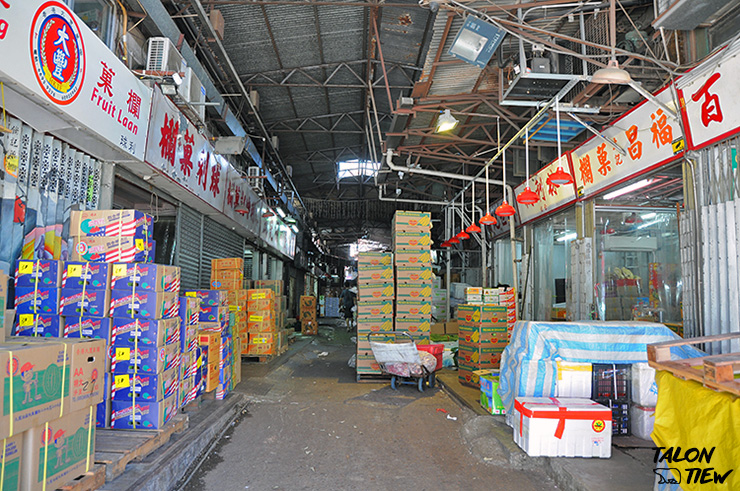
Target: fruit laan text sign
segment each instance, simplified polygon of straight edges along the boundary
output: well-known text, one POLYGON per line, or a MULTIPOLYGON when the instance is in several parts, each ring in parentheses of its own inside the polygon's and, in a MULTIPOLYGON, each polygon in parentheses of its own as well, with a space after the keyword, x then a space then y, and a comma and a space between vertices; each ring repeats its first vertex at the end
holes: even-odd
POLYGON ((726 48, 680 79, 676 83, 683 110, 684 123, 687 128, 687 142, 691 150, 701 148, 740 132, 740 111, 735 108, 740 78, 740 57, 737 53, 740 41, 736 41, 733 46, 726 48))
POLYGON ((218 210, 223 211, 227 187, 229 163, 222 157, 214 153, 212 146, 208 142, 169 99, 163 95, 159 87, 155 86, 153 91, 151 115, 146 147, 145 162, 164 173, 173 180, 218 210))
MULTIPOLYGON (((564 171, 571 174, 571 169, 569 159, 569 154, 565 153, 560 159, 556 159, 551 163, 541 169, 534 175, 530 178, 529 183, 531 190, 537 194, 539 198, 539 202, 529 205, 517 204, 521 222, 525 223, 546 214, 551 211, 575 201, 576 197, 574 184, 562 185, 547 184, 547 180, 550 175, 557 171, 559 165, 562 165, 564 171)), ((523 183, 514 190, 515 196, 517 196, 524 190, 526 183, 523 183)))
POLYGON ((37 0, 0 0, 0 77, 12 88, 25 95, 33 95, 36 102, 42 102, 53 111, 97 134, 111 145, 139 160, 143 160, 148 126, 151 90, 139 81, 102 41, 62 2, 37 0))
MULTIPOLYGON (((683 150, 683 137, 678 120, 671 116, 653 102, 644 101, 601 132, 604 137, 615 142, 625 150, 626 155, 622 155, 611 145, 599 138, 593 137, 571 152, 571 156, 578 198, 590 196, 623 180, 667 163, 679 157, 683 150)), ((675 109, 676 105, 669 89, 665 88, 654 96, 669 108, 675 109)))

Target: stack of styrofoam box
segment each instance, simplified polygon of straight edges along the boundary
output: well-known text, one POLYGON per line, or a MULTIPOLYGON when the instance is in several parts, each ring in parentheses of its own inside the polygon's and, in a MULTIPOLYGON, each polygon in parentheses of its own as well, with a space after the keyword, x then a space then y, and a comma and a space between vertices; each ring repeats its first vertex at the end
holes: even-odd
POLYGON ((448 293, 446 288, 442 284, 440 276, 433 279, 432 290, 432 304, 433 314, 437 321, 438 322, 445 322, 449 320, 449 314, 447 310, 448 293))
POLYGON ((102 340, 12 337, 5 343, 0 344, 0 366, 14 368, 0 372, 0 383, 4 387, 16 387, 11 397, 6 389, 4 397, 0 399, 0 450, 3 475, 2 490, 26 490, 59 489, 91 469, 94 463, 95 441, 95 406, 103 400, 104 383, 101 375, 104 370, 106 347, 102 340))
POLYGON ((405 211, 400 210, 395 213, 392 224, 392 232, 396 273, 396 307, 395 330, 399 332, 405 332, 412 336, 417 344, 430 344, 430 339, 432 304, 432 288, 433 276, 431 266, 431 214, 427 212, 405 211))
POLYGON ((200 301, 198 297, 182 296, 179 299, 179 307, 178 314, 180 322, 180 352, 181 356, 180 379, 180 384, 178 402, 181 408, 195 400, 199 393, 202 380, 200 365, 202 361, 198 337, 200 301))
POLYGON ((658 393, 657 385, 655 381, 655 370, 646 363, 642 362, 632 364, 631 371, 632 385, 631 389, 632 391, 631 398, 633 403, 630 407, 631 429, 633 435, 646 440, 650 440, 654 425, 658 393))
POLYGON ((592 395, 592 364, 587 362, 573 362, 558 360, 556 363, 557 372, 556 377, 556 396, 563 398, 582 398, 591 399, 592 395))
POLYGON ((179 307, 180 271, 178 267, 154 264, 120 264, 113 264, 111 280, 111 303, 110 307, 113 351, 111 366, 112 378, 111 427, 130 429, 158 429, 165 425, 178 411, 178 390, 180 386, 180 330, 179 307))
POLYGON ((305 335, 318 335, 318 330, 317 312, 316 303, 316 296, 301 296, 299 303, 299 317, 301 325, 301 332, 305 335))
POLYGON ((248 293, 247 301, 248 323, 249 341, 247 347, 247 355, 260 357, 278 354, 277 303, 276 295, 274 289, 250 289, 248 293))
POLYGON ((499 369, 501 355, 508 343, 506 325, 506 309, 500 306, 467 304, 458 305, 459 348, 458 353, 458 378, 460 383, 477 387, 479 386, 479 380, 477 372, 482 369, 499 369))
POLYGON ((371 333, 379 333, 372 336, 372 340, 378 342, 390 342, 394 340, 393 302, 394 294, 394 279, 393 256, 390 252, 361 252, 358 256, 358 282, 357 323, 358 329, 356 363, 356 371, 359 376, 380 374, 381 370, 372 353, 367 336, 371 333))

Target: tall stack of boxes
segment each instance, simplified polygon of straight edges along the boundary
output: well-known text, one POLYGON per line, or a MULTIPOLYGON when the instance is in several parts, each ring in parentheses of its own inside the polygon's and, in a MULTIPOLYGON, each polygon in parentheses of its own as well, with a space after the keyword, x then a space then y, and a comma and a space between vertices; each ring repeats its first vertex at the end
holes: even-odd
POLYGON ((301 332, 305 335, 318 335, 317 306, 317 300, 315 296, 301 296, 300 299, 299 310, 299 314, 301 325, 301 332))
POLYGON ((252 289, 248 291, 247 303, 248 325, 249 341, 247 347, 247 355, 258 357, 277 355, 279 346, 277 323, 278 309, 276 295, 274 289, 252 289))
POLYGON ((378 375, 382 373, 372 353, 368 340, 368 333, 379 333, 372 336, 372 341, 383 342, 390 342, 395 339, 394 326, 394 278, 393 257, 392 253, 382 252, 361 252, 358 257, 358 286, 357 319, 358 334, 357 341, 356 372, 358 376, 367 375, 378 375))
POLYGON ((0 437, 3 441, 3 478, 2 489, 19 489, 35 491, 60 488, 93 467, 95 446, 95 406, 103 400, 103 374, 106 348, 102 340, 71 340, 43 338, 12 337, 0 346, 0 366, 11 368, 2 372, 2 386, 6 388, 0 400, 0 437))
POLYGON ((117 263, 112 266, 110 312, 113 335, 111 369, 111 427, 131 429, 158 429, 165 425, 178 411, 178 393, 180 386, 180 366, 181 356, 179 307, 180 271, 179 267, 153 264, 136 264, 117 263))
POLYGON ((501 306, 474 304, 463 304, 458 306, 459 345, 458 356, 458 378, 461 383, 477 387, 479 386, 479 377, 476 371, 484 369, 499 369, 501 354, 508 343, 507 320, 507 309, 501 306))
POLYGON ((200 298, 199 331, 199 342, 202 352, 202 375, 205 381, 204 391, 208 393, 213 392, 216 399, 223 399, 232 388, 233 365, 234 361, 233 336, 229 320, 228 293, 223 290, 201 290, 186 292, 186 296, 200 298))
POLYGON ((56 260, 19 260, 16 265, 14 282, 15 286, 15 303, 16 317, 13 334, 27 336, 53 337, 57 338, 61 336, 61 330, 59 312, 59 301, 61 293, 63 264, 56 260))
POLYGON ((178 402, 180 408, 194 401, 199 393, 202 382, 201 366, 202 360, 198 336, 200 303, 197 297, 180 296, 178 314, 180 326, 180 354, 181 358, 180 373, 180 384, 178 402))
POLYGON ((231 378, 232 389, 241 379, 241 356, 248 344, 248 336, 247 291, 243 274, 244 266, 243 258, 218 258, 211 261, 211 288, 227 291, 227 302, 229 314, 228 319, 231 332, 231 352, 230 356, 231 378))
POLYGON ((392 225, 396 283, 396 308, 395 331, 409 333, 417 344, 430 344, 433 276, 431 266, 431 214, 427 212, 396 211, 392 225))

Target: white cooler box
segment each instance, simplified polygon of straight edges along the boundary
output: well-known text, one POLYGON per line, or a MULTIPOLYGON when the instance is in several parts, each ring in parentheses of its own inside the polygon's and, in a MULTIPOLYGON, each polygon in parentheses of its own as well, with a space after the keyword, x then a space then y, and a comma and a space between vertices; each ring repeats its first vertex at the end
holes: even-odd
POLYGON ((514 424, 514 441, 530 456, 571 457, 586 457, 611 458, 612 427, 612 414, 611 409, 588 399, 575 398, 518 397, 515 399, 514 424))

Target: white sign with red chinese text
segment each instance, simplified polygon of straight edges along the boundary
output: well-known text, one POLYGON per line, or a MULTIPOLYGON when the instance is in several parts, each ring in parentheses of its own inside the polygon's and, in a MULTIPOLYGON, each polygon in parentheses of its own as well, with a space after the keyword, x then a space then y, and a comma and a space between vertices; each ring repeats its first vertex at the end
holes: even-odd
MULTIPOLYGON (((517 202, 517 209, 520 215, 520 222, 525 223, 531 221, 570 203, 576 200, 575 188, 574 184, 562 185, 552 185, 547 183, 547 178, 557 170, 559 165, 562 165, 564 171, 571 174, 571 168, 569 158, 569 154, 565 153, 561 158, 554 161, 541 169, 534 175, 530 178, 529 183, 531 190, 539 196, 539 201, 534 204, 524 205, 517 202)), ((526 183, 523 183, 515 189, 515 195, 519 195, 524 189, 526 183)))
POLYGON ((54 111, 68 116, 78 124, 90 130, 115 147, 139 160, 143 160, 148 124, 151 90, 140 82, 103 42, 61 1, 25 0, 0 0, 0 78, 23 94, 35 96, 54 111))
POLYGON ((694 70, 677 81, 679 96, 682 103, 684 122, 687 129, 687 143, 690 149, 702 148, 740 132, 740 112, 737 107, 738 88, 740 88, 740 58, 736 47, 730 46, 705 62, 694 70))
POLYGON ((260 236, 262 223, 263 219, 262 215, 267 211, 260 199, 254 192, 244 177, 233 167, 229 166, 225 200, 224 205, 224 213, 256 236, 260 236))
MULTIPOLYGON (((615 142, 625 150, 627 155, 620 154, 613 146, 596 137, 592 138, 571 152, 571 156, 578 198, 591 196, 627 179, 661 166, 677 158, 681 152, 674 152, 673 144, 680 142, 683 137, 680 126, 677 120, 667 115, 664 110, 651 102, 645 101, 627 113, 601 132, 604 137, 615 142)), ((664 89, 654 96, 669 108, 676 108, 670 90, 664 89)))
POLYGON ((153 91, 151 116, 145 158, 145 162, 159 170, 176 182, 218 210, 223 212, 227 183, 228 163, 222 157, 215 154, 210 144, 167 97, 163 95, 158 86, 153 91))

